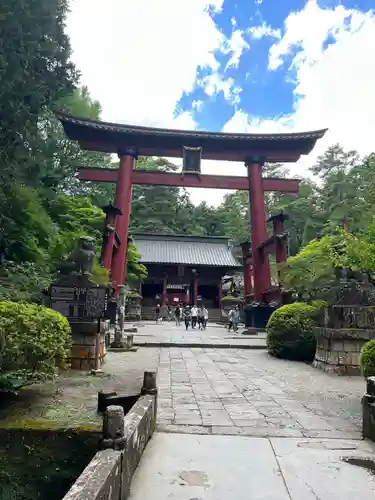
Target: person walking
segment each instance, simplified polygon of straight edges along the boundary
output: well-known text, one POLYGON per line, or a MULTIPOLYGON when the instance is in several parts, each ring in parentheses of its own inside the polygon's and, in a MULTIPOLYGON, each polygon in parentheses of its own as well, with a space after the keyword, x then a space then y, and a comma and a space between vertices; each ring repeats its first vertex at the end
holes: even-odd
POLYGON ((234 312, 233 308, 231 308, 228 313, 228 332, 230 332, 233 327, 233 322, 234 312))
POLYGON ((193 305, 193 307, 191 309, 191 313, 192 329, 194 329, 196 327, 198 318, 198 310, 197 306, 193 305))
POLYGON ((239 306, 237 304, 233 312, 233 317, 232 321, 233 325, 233 331, 237 333, 238 327, 240 316, 239 306))
POLYGON ((199 309, 198 307, 198 314, 197 312, 198 320, 198 327, 201 331, 204 327, 204 307, 200 307, 199 309))
POLYGON ((183 311, 183 317, 185 325, 186 330, 188 330, 190 323, 191 317, 191 313, 190 308, 186 305, 183 311))
POLYGON ((208 311, 204 306, 203 308, 203 328, 206 329, 208 320, 208 311))
POLYGON ((176 326, 178 326, 180 325, 181 313, 181 309, 179 305, 178 303, 175 309, 175 316, 176 326))
POLYGON ((160 315, 160 304, 157 304, 156 308, 155 309, 156 323, 160 322, 159 321, 160 315))

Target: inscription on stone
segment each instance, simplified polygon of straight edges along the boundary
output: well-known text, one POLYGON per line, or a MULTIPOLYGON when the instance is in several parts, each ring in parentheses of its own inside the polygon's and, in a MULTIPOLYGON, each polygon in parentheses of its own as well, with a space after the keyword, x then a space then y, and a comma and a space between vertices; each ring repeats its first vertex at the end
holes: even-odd
POLYGON ((63 286, 55 286, 53 285, 50 290, 50 297, 52 309, 69 318, 101 318, 105 316, 107 304, 107 289, 104 287, 85 287, 63 286))

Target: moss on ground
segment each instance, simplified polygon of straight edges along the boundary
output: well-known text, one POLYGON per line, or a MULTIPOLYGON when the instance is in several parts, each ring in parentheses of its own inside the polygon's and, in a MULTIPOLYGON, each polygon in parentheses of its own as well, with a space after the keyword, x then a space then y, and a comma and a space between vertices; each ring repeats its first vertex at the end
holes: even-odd
POLYGON ((97 450, 100 436, 98 425, 87 425, 80 427, 65 429, 59 428, 57 424, 51 426, 51 422, 34 420, 30 421, 22 420, 9 423, 0 423, 0 500, 39 500, 62 499, 71 486, 93 457, 97 450))

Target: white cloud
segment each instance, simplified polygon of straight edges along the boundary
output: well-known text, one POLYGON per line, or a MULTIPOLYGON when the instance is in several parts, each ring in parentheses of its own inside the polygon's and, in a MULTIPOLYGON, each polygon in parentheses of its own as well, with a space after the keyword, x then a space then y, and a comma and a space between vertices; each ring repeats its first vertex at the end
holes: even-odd
POLYGON ((308 157, 304 157, 290 169, 293 174, 306 175, 307 169, 315 160, 318 155, 323 153, 329 145, 338 142, 347 149, 356 149, 362 154, 367 154, 375 150, 374 135, 375 99, 375 66, 373 62, 375 51, 375 13, 370 11, 366 13, 338 6, 334 9, 321 9, 314 0, 310 0, 302 11, 290 14, 285 23, 285 32, 280 41, 272 46, 269 55, 269 66, 273 69, 281 65, 288 54, 292 56, 289 73, 296 83, 294 111, 291 115, 273 119, 262 119, 252 118, 243 111, 237 111, 224 128, 225 131, 271 132, 305 131, 323 128, 329 129, 324 138, 318 142, 316 148, 308 157), (327 47, 323 45, 329 35, 333 38, 333 43, 327 47))
POLYGON ((192 108, 198 111, 200 110, 203 104, 203 101, 201 100, 193 100, 192 103, 192 108))
POLYGON ((253 39, 260 39, 264 37, 279 38, 281 37, 281 33, 279 29, 275 29, 263 22, 262 25, 254 26, 253 26, 247 29, 253 39))
MULTIPOLYGON (((219 68, 214 53, 223 44, 223 37, 208 13, 207 8, 221 10, 223 0, 154 0, 71 0, 71 11, 67 21, 67 30, 72 42, 74 61, 82 73, 82 83, 88 86, 92 96, 100 101, 103 109, 102 117, 106 120, 176 127, 174 116, 176 104, 183 94, 192 90, 195 82, 197 69, 206 67, 216 72, 219 68)), ((182 123, 188 128, 194 128, 195 123, 185 112, 178 120, 179 127, 182 123)))
POLYGON ((375 66, 373 62, 375 50, 375 12, 364 13, 339 6, 334 9, 320 9, 315 0, 311 0, 301 12, 290 15, 285 24, 286 32, 280 43, 273 46, 270 51, 270 66, 280 59, 296 46, 300 48, 293 60, 292 66, 297 84, 295 91, 295 112, 292 118, 294 128, 301 130, 329 127, 329 130, 324 139, 319 142, 314 154, 323 152, 331 143, 340 142, 344 147, 358 149, 363 155, 375 150, 373 134, 375 110, 375 66), (334 43, 325 48, 323 44, 329 35, 334 37, 334 43))
POLYGON ((239 96, 242 90, 242 89, 236 86, 233 78, 222 78, 218 72, 215 72, 207 76, 202 79, 201 83, 207 96, 211 96, 219 94, 221 92, 223 92, 224 98, 234 104, 239 103, 239 96))
POLYGON ((250 47, 244 38, 242 30, 234 30, 230 39, 224 40, 221 48, 221 52, 225 54, 231 54, 230 60, 228 62, 226 66, 226 70, 231 67, 238 68, 241 56, 244 50, 248 50, 250 47))

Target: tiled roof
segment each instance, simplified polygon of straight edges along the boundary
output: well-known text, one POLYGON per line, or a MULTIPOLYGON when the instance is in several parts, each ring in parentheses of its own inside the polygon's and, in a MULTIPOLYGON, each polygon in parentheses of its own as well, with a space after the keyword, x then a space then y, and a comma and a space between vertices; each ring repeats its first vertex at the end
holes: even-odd
POLYGON ((63 113, 56 113, 57 117, 63 124, 68 123, 93 129, 102 130, 110 132, 134 134, 156 135, 163 136, 180 136, 198 138, 231 139, 242 140, 264 140, 283 141, 303 139, 312 139, 316 140, 323 137, 327 129, 304 132, 276 133, 261 134, 245 133, 231 133, 215 132, 197 131, 170 129, 132 125, 108 122, 97 120, 84 119, 63 113))
POLYGON ((192 236, 158 235, 133 234, 133 239, 141 256, 141 262, 144 264, 169 264, 225 267, 229 268, 240 267, 240 263, 234 257, 227 238, 198 237, 192 236))

